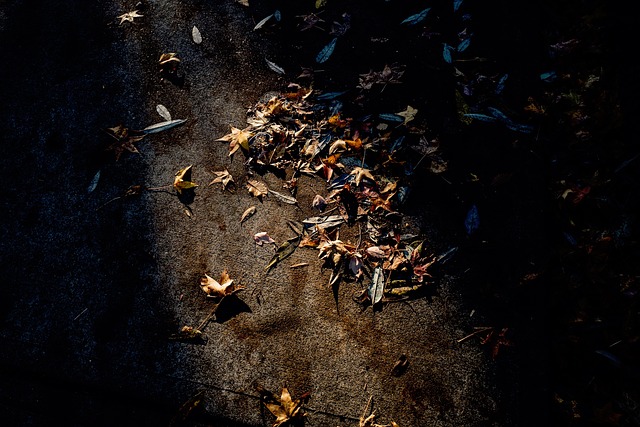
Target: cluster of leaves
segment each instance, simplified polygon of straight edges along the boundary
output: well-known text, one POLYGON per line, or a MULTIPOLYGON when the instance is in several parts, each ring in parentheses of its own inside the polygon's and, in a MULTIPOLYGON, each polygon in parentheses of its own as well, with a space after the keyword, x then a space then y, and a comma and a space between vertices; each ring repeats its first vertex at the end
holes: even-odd
MULTIPOLYGON (((251 175, 272 173, 281 178, 289 195, 271 189, 261 180, 251 177, 245 187, 251 195, 260 199, 273 196, 278 201, 297 206, 296 192, 299 178, 303 175, 323 179, 327 184, 327 195, 316 195, 313 206, 321 215, 306 218, 294 228, 295 236, 281 244, 266 268, 267 272, 299 247, 316 248, 319 252, 318 256, 332 272, 329 284, 336 287, 343 277, 359 280, 367 276, 372 280, 357 301, 376 304, 412 294, 418 295, 431 278, 427 269, 437 261, 435 255, 423 249, 426 245, 416 235, 406 235, 402 232, 400 208, 411 185, 415 151, 423 151, 423 158, 436 152, 437 145, 429 143, 419 129, 406 130, 418 111, 409 106, 399 113, 372 116, 357 120, 335 111, 335 93, 315 93, 313 89, 292 82, 286 91, 256 104, 247 114, 247 127, 231 126, 231 132, 217 139, 229 144, 229 156, 241 152, 251 175), (360 233, 358 245, 339 239, 340 228, 344 223, 348 226, 363 225, 366 231, 360 233), (333 212, 324 211, 328 205, 334 205, 333 212), (409 145, 408 140, 414 140, 415 148, 409 145)), ((258 243, 264 237, 255 235, 258 243)))

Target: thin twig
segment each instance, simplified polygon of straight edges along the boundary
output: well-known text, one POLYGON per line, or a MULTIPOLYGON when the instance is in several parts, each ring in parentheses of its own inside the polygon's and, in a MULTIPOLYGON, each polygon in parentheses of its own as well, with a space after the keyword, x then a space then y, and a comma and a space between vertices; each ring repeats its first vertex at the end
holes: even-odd
POLYGON ((423 160, 427 155, 427 153, 425 153, 416 164, 413 168, 416 169, 423 160))
POLYGON ((493 329, 493 327, 484 327, 486 328, 479 329, 468 335, 462 338, 457 340, 457 343, 461 343, 473 337, 482 333, 487 332, 493 329))
POLYGON ((215 315, 218 308, 222 302, 226 297, 225 295, 213 308, 211 312, 209 314, 201 323, 196 329, 202 332, 204 328, 209 322, 213 317, 215 315))
POLYGON ((86 308, 80 312, 73 320, 74 321, 76 320, 84 314, 88 309, 89 308, 86 308))
POLYGON ((154 187, 146 188, 146 190, 151 191, 157 191, 169 189, 174 186, 170 185, 164 185, 166 186, 154 187))
POLYGON ((96 209, 96 212, 101 209, 103 208, 110 203, 122 198, 124 197, 122 196, 118 196, 106 202, 100 206, 96 209))

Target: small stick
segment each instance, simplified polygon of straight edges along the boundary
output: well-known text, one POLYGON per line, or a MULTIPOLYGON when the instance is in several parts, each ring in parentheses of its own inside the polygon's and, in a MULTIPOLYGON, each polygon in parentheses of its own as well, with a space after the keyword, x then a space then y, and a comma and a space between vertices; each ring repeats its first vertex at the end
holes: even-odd
POLYGON ((462 338, 457 340, 457 343, 461 343, 471 338, 484 332, 485 332, 489 331, 493 329, 493 327, 486 327, 477 330, 470 334, 462 338))
POLYGON ((156 187, 146 188, 146 190, 151 191, 156 191, 168 189, 172 187, 172 185, 166 185, 164 186, 156 187))
POLYGON ((86 308, 80 312, 73 320, 74 321, 76 320, 84 314, 88 309, 89 308, 86 308))
POLYGON ((96 209, 96 212, 103 208, 110 203, 122 198, 124 196, 118 196, 106 202, 100 206, 96 209))
POLYGON ((204 327, 208 324, 215 314, 220 304, 226 297, 225 295, 218 303, 217 303, 209 314, 201 323, 196 329, 200 331, 202 331, 204 327))

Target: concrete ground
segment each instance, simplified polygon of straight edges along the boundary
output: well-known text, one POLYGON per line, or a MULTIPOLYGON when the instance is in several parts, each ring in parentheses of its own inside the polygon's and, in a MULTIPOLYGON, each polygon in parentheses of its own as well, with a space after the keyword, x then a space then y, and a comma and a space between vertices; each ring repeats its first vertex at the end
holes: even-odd
MULTIPOLYGON (((230 160, 226 143, 214 141, 229 132, 231 126, 244 127, 247 111, 265 92, 283 90, 291 76, 278 75, 267 67, 264 58, 279 58, 278 46, 251 30, 262 15, 234 1, 149 1, 137 6, 134 1, 50 2, 7 0, 0 4, 0 41, 3 53, 1 130, 3 135, 0 244, 0 418, 5 426, 169 425, 183 403, 202 389, 204 405, 194 424, 268 426, 276 419, 260 403, 259 385, 278 394, 285 384, 295 398, 309 391, 306 422, 311 426, 355 426, 370 396, 381 424, 397 423, 401 426, 470 426, 527 425, 526 415, 518 414, 515 390, 498 386, 493 372, 495 364, 477 341, 455 342, 473 330, 469 318, 473 306, 462 304, 456 274, 442 274, 435 297, 387 305, 381 310, 364 309, 351 299, 360 286, 346 282, 339 288, 338 305, 327 285, 330 271, 321 269, 316 250, 301 248, 266 275, 264 268, 273 254, 272 246, 256 246, 251 236, 265 230, 279 244, 293 235, 285 219, 301 220, 315 214, 310 204, 315 194, 327 194, 325 181, 304 175, 299 182, 299 209, 271 198, 260 203, 240 186, 247 174, 241 154, 230 160), (225 268, 236 283, 246 286, 232 306, 204 328, 205 343, 186 343, 168 339, 185 325, 197 326, 214 307, 198 286, 203 273, 217 279, 225 268), (184 125, 148 136, 137 144, 139 154, 124 152, 118 162, 104 147, 110 140, 103 130, 120 124, 137 130, 162 120, 155 110, 158 103, 166 106, 174 118, 187 120, 184 125), (177 171, 191 164, 197 187, 188 216, 180 200, 169 192, 147 192, 103 205, 135 185, 155 187, 171 184, 177 171), (157 68, 159 55, 176 51, 184 85, 161 80, 157 68), (221 191, 220 184, 208 186, 214 172, 227 168, 239 185, 234 193, 221 191), (399 377, 389 374, 401 354, 408 356, 409 368, 399 377), (120 24, 117 15, 139 8, 142 17, 120 24), (257 205, 257 213, 241 225, 240 216, 251 205, 257 205), (195 45, 190 34, 194 25, 200 29, 204 42, 195 45), (95 191, 87 191, 98 170, 100 174, 95 191), (303 261, 309 266, 293 269, 289 266, 303 261)), ((438 250, 458 246, 465 233, 460 223, 439 217, 437 199, 428 206, 415 206, 404 218, 431 239, 438 250)), ((281 187, 283 181, 269 173, 264 178, 272 188, 281 187)))

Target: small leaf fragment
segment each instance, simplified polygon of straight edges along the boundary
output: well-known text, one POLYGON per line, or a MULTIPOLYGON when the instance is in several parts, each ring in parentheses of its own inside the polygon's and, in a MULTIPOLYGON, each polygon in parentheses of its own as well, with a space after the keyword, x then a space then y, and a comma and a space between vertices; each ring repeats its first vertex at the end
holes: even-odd
POLYGON ((161 117, 165 119, 165 121, 170 122, 172 119, 171 115, 167 108, 163 105, 159 103, 156 107, 156 110, 161 117))
POLYGON ((265 270, 267 273, 280 262, 284 259, 291 255, 296 249, 301 239, 301 236, 297 236, 292 238, 291 238, 280 245, 268 264, 265 268, 265 270))
POLYGON ((369 296, 371 300, 372 306, 378 303, 382 300, 384 289, 384 273, 382 267, 378 266, 374 270, 372 281, 367 290, 369 296))
POLYGON ((100 178, 101 172, 99 169, 92 179, 87 189, 88 194, 89 193, 93 192, 96 188, 98 184, 100 178))
POLYGON ((327 61, 334 51, 337 41, 337 37, 334 37, 318 54, 316 57, 316 62, 321 63, 325 63, 323 62, 327 61))
POLYGON ((307 266, 310 264, 306 262, 302 262, 290 266, 291 269, 293 269, 307 266))
POLYGON ((194 42, 194 43, 198 44, 202 43, 202 37, 201 33, 197 27, 195 26, 193 26, 192 31, 192 38, 194 42))
POLYGON ((249 7, 249 1, 247 0, 236 0, 238 3, 244 6, 249 7))
POLYGON ((314 198, 312 202, 312 207, 322 212, 326 208, 327 204, 326 200, 320 195, 319 194, 314 197, 314 198))
POLYGON ((431 8, 427 8, 416 14, 410 16, 401 22, 401 24, 406 24, 412 26, 417 24, 426 18, 431 8))
POLYGON ((254 240, 257 245, 261 246, 266 243, 267 244, 275 244, 276 242, 269 236, 267 232, 259 232, 254 235, 254 240))
POLYGON ((274 14, 270 14, 257 23, 253 29, 255 31, 261 28, 273 17, 274 17, 274 14))
POLYGON ((240 224, 241 224, 254 214, 255 214, 256 210, 256 207, 254 206, 250 206, 252 207, 247 208, 243 213, 240 220, 240 224))
POLYGON ((401 354, 398 360, 394 365, 391 371, 391 375, 395 377, 398 377, 402 375, 407 369, 409 364, 409 360, 405 354, 401 354))
POLYGON ((284 69, 273 62, 265 58, 265 62, 266 62, 268 67, 273 71, 279 74, 285 75, 285 71, 284 69))
POLYGON ((293 205, 297 205, 299 203, 298 202, 294 197, 283 194, 273 190, 268 190, 270 194, 272 194, 280 201, 289 204, 293 205))
POLYGON ((203 333, 199 329, 189 326, 183 326, 179 332, 179 333, 171 335, 168 339, 182 342, 195 343, 201 343, 205 340, 203 338, 203 333))
POLYGON ((165 67, 171 65, 175 65, 181 62, 176 53, 172 52, 168 53, 162 53, 159 59, 159 64, 161 67, 165 67))
POLYGON ((128 12, 118 16, 117 18, 121 19, 119 25, 122 25, 125 21, 127 22, 131 22, 133 23, 135 18, 143 17, 143 15, 138 14, 139 10, 133 10, 135 11, 128 12))

